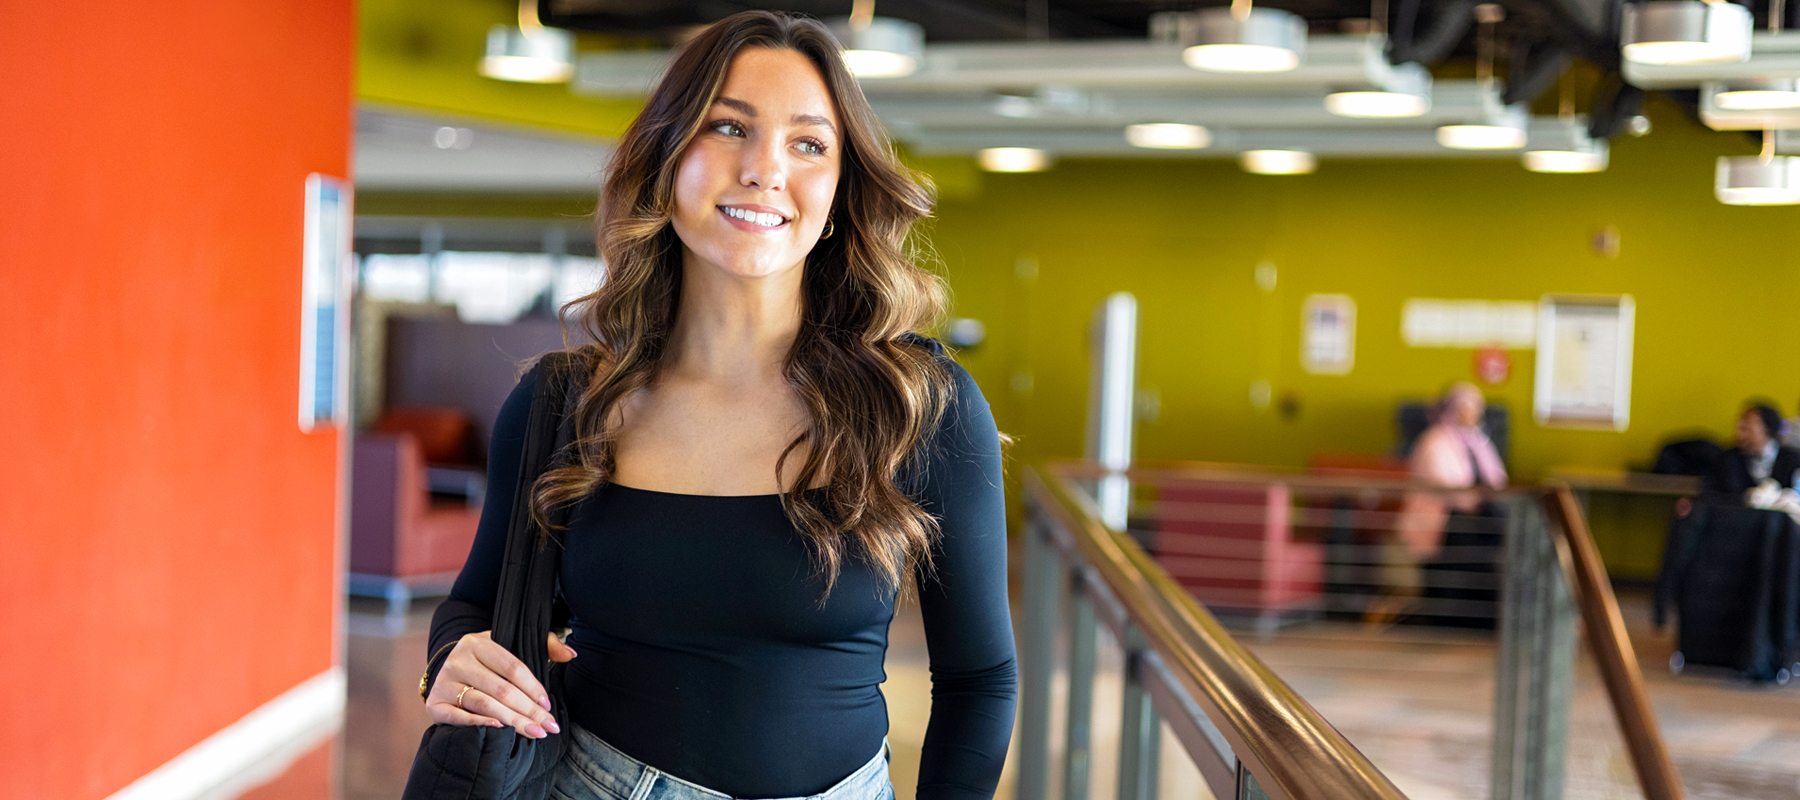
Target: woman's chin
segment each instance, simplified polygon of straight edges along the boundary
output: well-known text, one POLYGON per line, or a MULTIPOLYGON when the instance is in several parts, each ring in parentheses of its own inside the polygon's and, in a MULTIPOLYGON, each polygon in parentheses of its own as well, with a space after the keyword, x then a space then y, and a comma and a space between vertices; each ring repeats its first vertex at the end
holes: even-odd
POLYGON ((765 279, 778 276, 798 268, 804 263, 804 258, 791 262, 786 259, 771 256, 766 258, 746 258, 740 257, 717 260, 708 260, 713 268, 727 277, 745 280, 765 279))

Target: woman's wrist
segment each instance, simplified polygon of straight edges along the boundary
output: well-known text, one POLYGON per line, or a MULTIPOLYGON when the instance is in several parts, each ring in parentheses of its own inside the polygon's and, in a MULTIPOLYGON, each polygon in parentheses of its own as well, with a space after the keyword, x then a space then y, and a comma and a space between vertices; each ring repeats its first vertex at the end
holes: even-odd
POLYGON ((434 664, 455 646, 459 640, 452 640, 443 645, 428 659, 426 668, 420 679, 419 688, 419 694, 422 702, 426 700, 435 673, 434 664))

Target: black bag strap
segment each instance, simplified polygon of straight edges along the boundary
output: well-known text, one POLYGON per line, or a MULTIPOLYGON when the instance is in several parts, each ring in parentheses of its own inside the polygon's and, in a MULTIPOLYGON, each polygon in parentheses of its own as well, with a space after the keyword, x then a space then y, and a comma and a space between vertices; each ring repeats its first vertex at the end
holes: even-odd
POLYGON ((505 554, 493 614, 493 640, 521 659, 541 681, 549 672, 547 640, 555 604, 561 545, 546 535, 531 516, 531 491, 537 479, 568 453, 568 446, 574 439, 573 415, 566 413, 585 386, 589 361, 577 352, 560 351, 546 355, 538 363, 536 380, 508 532, 505 554))

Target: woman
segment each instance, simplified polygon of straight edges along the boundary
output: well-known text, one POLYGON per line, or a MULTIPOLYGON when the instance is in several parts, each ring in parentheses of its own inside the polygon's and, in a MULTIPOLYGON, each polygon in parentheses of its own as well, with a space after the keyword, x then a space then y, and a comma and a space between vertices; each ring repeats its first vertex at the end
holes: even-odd
MULTIPOLYGON (((851 800, 891 796, 885 759, 886 707, 878 687, 897 591, 908 573, 915 577, 931 660, 933 705, 919 773, 919 798, 986 798, 995 789, 1010 733, 1017 684, 1005 582, 1005 528, 998 433, 975 383, 919 331, 941 312, 943 293, 938 280, 907 260, 909 226, 929 212, 930 196, 899 166, 829 32, 815 21, 775 13, 745 12, 715 24, 685 47, 618 146, 600 202, 599 245, 609 273, 600 290, 577 306, 598 365, 576 409, 579 464, 547 474, 524 496, 499 486, 489 495, 471 558, 432 624, 435 666, 426 706, 436 723, 513 727, 526 737, 561 731, 572 737, 555 789, 570 798, 829 798, 851 800), (543 687, 487 634, 508 519, 514 502, 529 502, 540 521, 563 507, 561 592, 573 615, 568 645, 551 641, 552 659, 566 663, 567 719, 552 719, 543 687)), ((529 374, 505 404, 494 431, 490 475, 515 475, 533 388, 529 374)))

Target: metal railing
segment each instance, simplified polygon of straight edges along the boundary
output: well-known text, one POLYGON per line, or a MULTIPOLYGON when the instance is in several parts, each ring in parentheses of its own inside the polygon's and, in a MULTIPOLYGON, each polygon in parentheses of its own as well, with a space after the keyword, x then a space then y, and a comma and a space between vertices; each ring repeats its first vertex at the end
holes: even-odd
MULTIPOLYGON (((1208 610, 1223 590, 1204 568, 1178 580, 1164 567, 1172 552, 1206 548, 1228 571, 1255 563, 1232 538, 1235 529, 1279 522, 1314 538, 1394 528, 1400 518, 1390 501, 1398 497, 1452 493, 1400 480, 1309 475, 1217 465, 1107 471, 1088 461, 1043 466, 1026 472, 1025 598, 1022 630, 1019 800, 1089 800, 1094 759, 1096 657, 1103 630, 1124 654, 1115 800, 1156 800, 1163 723, 1217 798, 1403 798, 1403 793, 1328 721, 1244 646, 1208 610), (1125 480, 1138 488, 1131 524, 1108 526, 1105 501, 1125 480), (1228 499, 1248 489, 1267 497, 1261 518, 1228 499), (1140 514, 1162 533, 1201 532, 1159 545, 1140 514)), ((1423 581, 1423 593, 1448 584, 1453 591, 1491 592, 1492 598, 1418 606, 1433 613, 1487 620, 1496 632, 1492 796, 1498 800, 1552 800, 1560 797, 1574 672, 1575 619, 1583 619, 1647 799, 1679 799, 1681 789, 1655 726, 1620 618, 1578 506, 1566 486, 1551 484, 1542 489, 1480 495, 1497 510, 1480 535, 1499 542, 1489 556, 1474 545, 1460 561, 1500 563, 1504 569, 1464 575, 1453 565, 1423 581)), ((1314 603, 1283 605, 1281 613, 1315 619, 1358 598, 1381 596, 1340 570, 1312 574, 1314 603)), ((1366 565, 1381 561, 1392 542, 1315 543, 1312 558, 1366 565)), ((1262 615, 1256 627, 1280 626, 1287 617, 1262 615)))

